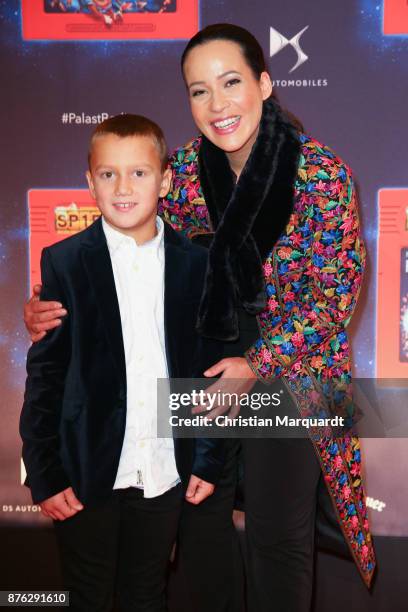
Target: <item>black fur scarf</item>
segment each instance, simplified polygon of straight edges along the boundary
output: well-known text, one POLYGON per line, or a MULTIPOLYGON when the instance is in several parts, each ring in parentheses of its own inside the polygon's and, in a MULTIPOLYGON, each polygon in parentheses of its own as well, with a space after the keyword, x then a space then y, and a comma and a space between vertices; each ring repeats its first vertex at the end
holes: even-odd
POLYGON ((267 304, 262 262, 284 230, 293 209, 294 185, 297 173, 300 149, 298 132, 273 98, 269 98, 264 104, 259 133, 250 155, 236 185, 226 154, 203 136, 199 154, 199 165, 200 179, 209 214, 215 233, 210 249, 204 292, 201 300, 197 323, 199 334, 225 341, 235 340, 239 337, 238 308, 240 302, 247 312, 254 315, 262 311, 267 304))

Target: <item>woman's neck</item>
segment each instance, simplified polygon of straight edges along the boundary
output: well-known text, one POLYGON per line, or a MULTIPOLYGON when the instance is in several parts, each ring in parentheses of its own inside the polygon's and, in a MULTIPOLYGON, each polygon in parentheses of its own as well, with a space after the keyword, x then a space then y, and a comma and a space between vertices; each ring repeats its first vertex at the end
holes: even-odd
POLYGON ((231 152, 226 152, 226 155, 232 170, 236 176, 238 180, 243 169, 251 153, 254 144, 257 138, 259 131, 259 126, 257 130, 251 137, 239 150, 231 152))
POLYGON ((249 155, 245 154, 241 151, 230 153, 226 153, 231 169, 236 176, 237 181, 245 165, 249 155))

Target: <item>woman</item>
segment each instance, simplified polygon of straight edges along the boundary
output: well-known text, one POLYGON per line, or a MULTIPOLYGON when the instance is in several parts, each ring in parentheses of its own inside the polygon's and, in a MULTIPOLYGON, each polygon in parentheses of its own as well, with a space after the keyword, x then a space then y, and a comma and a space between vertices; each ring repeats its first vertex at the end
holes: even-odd
MULTIPOLYGON (((233 380, 230 391, 248 388, 257 380, 268 384, 280 377, 301 416, 352 413, 349 343, 345 330, 357 301, 366 252, 360 238, 356 200, 350 171, 332 151, 298 131, 271 96, 272 86, 260 46, 249 32, 236 26, 221 24, 207 27, 190 40, 182 56, 182 68, 193 117, 202 135, 176 151, 169 162, 173 172, 173 190, 161 204, 161 214, 174 228, 197 240, 211 234, 208 271, 197 324, 202 334, 226 341, 226 357, 205 374, 233 380)), ((359 440, 353 436, 334 437, 335 432, 325 430, 323 437, 312 432, 311 439, 242 439, 245 479, 248 597, 250 611, 305 612, 310 609, 316 499, 321 473, 352 557, 368 587, 376 565, 361 482, 359 440)), ((31 332, 40 334, 51 324, 39 323, 43 315, 33 314, 39 308, 33 303, 26 307, 26 321, 31 332)))

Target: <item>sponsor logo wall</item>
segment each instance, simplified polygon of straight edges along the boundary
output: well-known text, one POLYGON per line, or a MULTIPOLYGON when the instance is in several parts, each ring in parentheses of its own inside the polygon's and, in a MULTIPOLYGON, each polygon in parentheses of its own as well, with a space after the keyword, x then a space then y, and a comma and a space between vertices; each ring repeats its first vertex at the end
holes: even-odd
POLYGON ((315 79, 297 77, 291 74, 302 66, 309 58, 301 46, 301 36, 309 29, 309 25, 307 25, 289 39, 274 28, 270 26, 269 43, 269 55, 271 59, 286 48, 291 47, 296 55, 297 59, 293 66, 287 71, 290 76, 279 78, 274 78, 273 81, 274 86, 281 87, 327 87, 328 81, 327 77, 322 77, 315 79))
MULTIPOLYGON (((351 326, 354 370, 359 379, 369 379, 389 437, 363 439, 368 499, 375 534, 407 535, 408 490, 404 470, 408 455, 405 408, 398 405, 398 389, 408 377, 408 186, 405 144, 407 140, 406 101, 408 97, 408 6, 405 0, 387 0, 375 3, 368 0, 314 1, 289 0, 284 4, 259 0, 147 0, 143 3, 119 0, 61 0, 0 0, 3 19, 1 44, 2 94, 0 98, 3 144, 0 235, 0 276, 2 313, 0 327, 2 426, 0 433, 0 523, 37 524, 45 522, 22 483, 18 426, 25 376, 25 356, 29 343, 22 321, 22 306, 33 284, 39 280, 39 258, 42 247, 86 227, 99 214, 84 187, 88 138, 94 126, 108 116, 122 112, 147 114, 163 126, 171 149, 195 135, 178 63, 187 38, 208 23, 227 21, 248 27, 262 43, 276 91, 283 104, 303 122, 306 131, 335 150, 353 168, 359 191, 361 216, 368 253, 368 267, 359 306, 351 326)), ((362 400, 370 407, 369 393, 362 400)))

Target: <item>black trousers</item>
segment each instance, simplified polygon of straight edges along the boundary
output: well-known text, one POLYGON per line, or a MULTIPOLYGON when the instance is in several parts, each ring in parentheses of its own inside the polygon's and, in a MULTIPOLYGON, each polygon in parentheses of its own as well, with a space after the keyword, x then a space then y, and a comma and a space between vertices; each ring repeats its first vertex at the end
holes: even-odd
POLYGON ((246 590, 247 612, 310 612, 313 581, 315 522, 317 491, 321 470, 311 441, 307 438, 250 438, 228 441, 229 450, 223 476, 214 494, 198 506, 184 504, 181 519, 178 554, 182 573, 186 580, 190 609, 195 612, 241 612, 246 590), (244 475, 245 547, 245 581, 236 533, 231 520, 234 503, 238 460, 243 463, 244 475))
POLYGON ((114 491, 109 500, 94 506, 88 506, 66 521, 54 521, 59 547, 65 588, 70 591, 70 610, 77 612, 110 612, 116 592, 120 612, 165 612, 165 595, 167 572, 170 554, 175 540, 182 503, 182 489, 179 485, 160 496, 150 499, 144 498, 141 490, 133 488, 114 491))
POLYGON ((184 502, 181 518, 178 545, 178 556, 179 570, 185 579, 185 585, 189 601, 185 608, 195 612, 236 612, 241 610, 244 594, 244 585, 243 566, 239 548, 238 537, 232 521, 237 478, 239 440, 226 440, 227 456, 222 476, 215 490, 214 494, 197 506, 184 502))
POLYGON ((317 488, 321 471, 312 443, 309 439, 289 438, 272 439, 268 438, 241 439, 244 465, 245 523, 247 557, 247 588, 248 612, 310 612, 312 593, 316 504, 317 498, 317 488))

